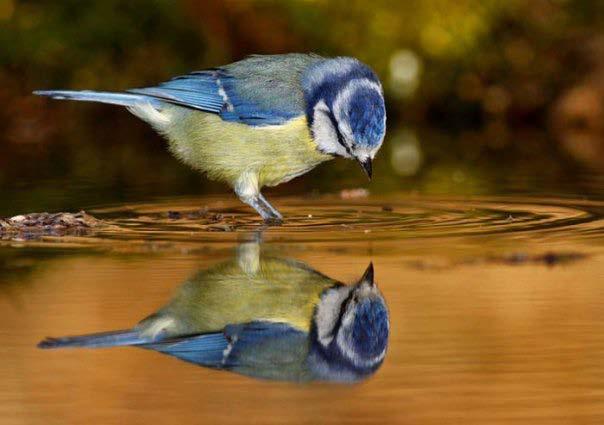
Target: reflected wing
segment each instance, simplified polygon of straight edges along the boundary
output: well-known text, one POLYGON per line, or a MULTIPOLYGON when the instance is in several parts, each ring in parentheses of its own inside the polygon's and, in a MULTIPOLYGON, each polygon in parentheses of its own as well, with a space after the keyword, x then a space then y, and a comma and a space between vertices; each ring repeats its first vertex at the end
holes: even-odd
POLYGON ((225 120, 260 126, 280 124, 292 118, 304 115, 305 111, 304 96, 300 82, 301 75, 313 62, 323 59, 315 55, 289 54, 290 55, 253 56, 238 62, 219 68, 196 72, 170 80, 155 87, 132 89, 130 93, 140 94, 185 107, 218 114, 225 120))
POLYGON ((232 325, 225 328, 225 333, 232 343, 229 348, 228 356, 225 360, 225 366, 236 370, 259 368, 280 368, 300 361, 301 356, 305 358, 308 351, 308 334, 284 323, 262 322, 252 322, 244 325, 232 325))
POLYGON ((158 343, 144 344, 138 345, 142 348, 149 349, 173 356, 186 361, 210 367, 221 367, 225 351, 229 347, 229 342, 223 333, 216 333, 214 334, 207 334, 178 338, 169 339, 158 343))
POLYGON ((167 340, 159 343, 143 344, 140 347, 157 351, 173 356, 183 360, 208 367, 230 369, 249 375, 266 377, 267 373, 281 374, 284 366, 293 366, 298 370, 306 357, 308 349, 307 334, 283 323, 262 322, 258 321, 239 325, 228 325, 222 333, 205 334, 167 340))

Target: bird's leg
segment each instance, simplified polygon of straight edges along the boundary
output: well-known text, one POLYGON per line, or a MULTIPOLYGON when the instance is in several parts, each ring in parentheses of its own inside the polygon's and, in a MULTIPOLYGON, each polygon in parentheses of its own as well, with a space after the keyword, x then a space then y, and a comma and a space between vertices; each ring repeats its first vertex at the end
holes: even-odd
POLYGON ((251 197, 240 197, 241 200, 249 205, 257 211, 262 217, 265 223, 271 225, 280 225, 282 222, 282 217, 280 213, 269 204, 263 196, 259 193, 258 195, 251 197))
POLYGON ((260 203, 262 203, 263 207, 270 212, 271 216, 271 220, 280 223, 278 224, 282 223, 283 219, 282 215, 271 205, 261 193, 259 193, 258 196, 260 203))
POLYGON ((282 217, 280 213, 264 198, 260 192, 258 182, 257 175, 249 172, 242 174, 235 185, 235 191, 241 200, 243 202, 249 205, 257 211, 262 217, 266 224, 273 225, 280 225, 282 222, 282 217))
POLYGON ((237 261, 242 271, 249 275, 254 275, 259 272, 260 266, 260 256, 261 246, 259 242, 255 241, 253 242, 246 242, 239 245, 237 249, 237 261))

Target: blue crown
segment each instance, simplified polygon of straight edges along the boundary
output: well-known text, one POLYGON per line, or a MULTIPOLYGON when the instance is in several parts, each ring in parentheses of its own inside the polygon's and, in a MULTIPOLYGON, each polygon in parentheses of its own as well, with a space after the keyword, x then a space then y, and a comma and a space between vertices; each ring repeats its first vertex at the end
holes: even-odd
POLYGON ((338 57, 317 62, 306 71, 301 79, 306 101, 306 115, 309 125, 312 126, 314 118, 313 112, 316 105, 322 100, 331 111, 339 94, 355 80, 359 82, 353 95, 344 107, 344 113, 348 118, 355 142, 366 147, 375 147, 380 144, 385 132, 385 105, 381 90, 376 91, 375 86, 379 87, 380 83, 378 77, 371 68, 356 59, 347 57, 338 57))
POLYGON ((385 130, 385 111, 384 98, 377 92, 366 87, 362 87, 357 90, 348 107, 349 122, 353 133, 354 138, 357 144, 368 147, 376 147, 381 143, 385 130))
POLYGON ((381 299, 364 299, 357 307, 354 323, 352 329, 352 341, 356 353, 363 359, 370 359, 378 356, 383 353, 387 346, 389 333, 388 314, 386 307, 381 299))

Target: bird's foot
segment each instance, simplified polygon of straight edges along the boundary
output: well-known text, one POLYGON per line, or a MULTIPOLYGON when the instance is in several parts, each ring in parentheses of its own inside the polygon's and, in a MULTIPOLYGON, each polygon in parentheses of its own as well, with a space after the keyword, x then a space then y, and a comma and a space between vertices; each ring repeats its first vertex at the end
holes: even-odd
POLYGON ((279 226, 283 225, 283 218, 281 217, 266 217, 268 218, 264 218, 264 224, 267 226, 279 226))
POLYGON ((265 226, 278 226, 283 224, 283 218, 281 214, 266 200, 262 194, 258 193, 256 196, 250 197, 245 196, 240 196, 240 199, 255 209, 260 215, 263 219, 265 226))
POLYGON ((258 195, 258 200, 260 205, 263 210, 261 213, 265 223, 270 226, 279 226, 283 224, 283 218, 281 214, 271 205, 260 192, 258 195))

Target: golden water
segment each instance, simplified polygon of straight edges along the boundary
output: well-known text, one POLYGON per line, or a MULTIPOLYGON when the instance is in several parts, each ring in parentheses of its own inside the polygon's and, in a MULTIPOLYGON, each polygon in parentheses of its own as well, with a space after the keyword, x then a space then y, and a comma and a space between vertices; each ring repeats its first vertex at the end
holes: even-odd
POLYGON ((506 424, 604 424, 604 202, 539 198, 430 198, 401 196, 353 200, 321 199, 275 199, 288 221, 283 227, 267 229, 259 236, 257 218, 229 198, 173 199, 146 205, 111 206, 90 212, 113 226, 85 237, 54 237, 0 242, 0 359, 0 424, 61 424, 74 423, 133 424, 156 423, 297 423, 506 424), (165 303, 177 287, 195 271, 232 258, 239 242, 262 239, 262 250, 272 255, 300 260, 328 276, 349 283, 355 282, 373 260, 377 282, 389 306, 391 330, 387 359, 375 375, 358 384, 313 383, 304 385, 256 380, 245 376, 201 368, 160 354, 134 348, 62 350, 44 351, 35 346, 44 337, 128 328, 165 303), (225 228, 201 219, 169 219, 167 210, 189 212, 203 205, 224 213, 225 228))

